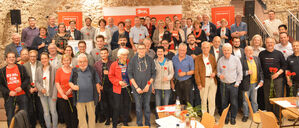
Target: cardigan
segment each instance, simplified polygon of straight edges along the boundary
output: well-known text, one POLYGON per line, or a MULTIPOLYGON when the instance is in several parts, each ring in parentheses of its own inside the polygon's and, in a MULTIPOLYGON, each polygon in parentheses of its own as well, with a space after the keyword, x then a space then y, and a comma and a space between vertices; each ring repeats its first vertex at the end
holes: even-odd
MULTIPOLYGON (((57 89, 55 85, 55 78, 56 72, 56 68, 50 65, 49 66, 49 74, 50 78, 49 83, 50 81, 49 86, 49 97, 51 97, 53 99, 57 99, 57 89)), ((43 88, 44 90, 43 83, 43 74, 42 76, 43 72, 43 66, 39 66, 41 67, 37 67, 35 75, 36 75, 35 78, 35 84, 38 90, 38 94, 39 96, 43 96, 45 95, 41 92, 42 90, 43 88)))

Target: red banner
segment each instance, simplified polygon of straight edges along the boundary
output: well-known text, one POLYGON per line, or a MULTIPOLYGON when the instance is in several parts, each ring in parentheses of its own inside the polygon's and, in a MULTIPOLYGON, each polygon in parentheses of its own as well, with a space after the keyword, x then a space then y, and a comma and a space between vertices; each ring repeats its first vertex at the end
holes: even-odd
POLYGON ((228 6, 230 7, 221 7, 213 8, 211 9, 212 17, 212 22, 218 27, 216 28, 220 27, 220 22, 222 18, 223 20, 223 18, 227 20, 228 22, 228 26, 226 26, 230 28, 231 25, 234 24, 235 20, 234 17, 235 19, 234 11, 234 7, 232 6, 228 6))
POLYGON ((73 20, 76 21, 76 27, 79 31, 82 27, 82 12, 58 12, 58 23, 65 23, 65 24, 67 27, 67 29, 69 25, 69 21, 73 20))

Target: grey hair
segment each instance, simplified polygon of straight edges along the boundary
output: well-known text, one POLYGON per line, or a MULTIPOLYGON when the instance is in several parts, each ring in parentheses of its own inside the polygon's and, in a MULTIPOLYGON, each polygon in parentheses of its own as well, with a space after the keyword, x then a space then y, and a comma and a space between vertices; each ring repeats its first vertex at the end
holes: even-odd
POLYGON ((117 55, 118 59, 121 55, 125 54, 129 54, 129 50, 124 48, 120 48, 117 53, 117 55))
POLYGON ((16 36, 21 37, 19 33, 12 33, 11 37, 12 35, 12 38, 16 36))
POLYGON ((179 48, 186 48, 187 50, 187 44, 183 43, 180 43, 179 46, 179 48))
POLYGON ((202 45, 206 45, 210 46, 210 43, 207 41, 205 41, 200 45, 204 46, 202 45))
POLYGON ((79 61, 79 58, 86 58, 87 60, 87 58, 86 54, 82 53, 80 53, 77 57, 79 61))
POLYGON ((225 43, 223 46, 223 48, 228 48, 232 49, 232 45, 229 43, 225 43))

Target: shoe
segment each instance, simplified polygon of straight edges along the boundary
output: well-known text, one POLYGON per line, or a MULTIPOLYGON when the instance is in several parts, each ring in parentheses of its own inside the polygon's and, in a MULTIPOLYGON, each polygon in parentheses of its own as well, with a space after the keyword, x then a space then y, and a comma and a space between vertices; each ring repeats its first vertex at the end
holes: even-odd
POLYGON ((117 124, 113 123, 113 128, 117 128, 117 124))
POLYGON ((106 119, 108 120, 105 122, 105 125, 110 125, 110 119, 106 119))
POLYGON ((225 120, 225 124, 228 124, 229 122, 229 118, 226 118, 225 120))
POLYGON ((128 126, 128 123, 127 122, 123 122, 124 127, 125 126, 128 126))
POLYGON ((248 118, 249 117, 244 116, 242 119, 242 122, 247 122, 248 118))
POLYGON ((233 117, 231 120, 231 125, 235 125, 236 123, 235 119, 233 117))

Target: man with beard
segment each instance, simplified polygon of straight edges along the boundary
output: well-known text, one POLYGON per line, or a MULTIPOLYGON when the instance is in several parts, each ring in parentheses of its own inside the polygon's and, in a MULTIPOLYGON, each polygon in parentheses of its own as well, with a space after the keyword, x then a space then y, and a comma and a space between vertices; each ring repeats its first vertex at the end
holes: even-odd
POLYGON ((240 59, 243 59, 245 56, 244 49, 242 48, 240 48, 240 38, 236 37, 235 36, 232 40, 233 48, 232 54, 240 59))
POLYGON ((22 49, 20 53, 20 57, 21 57, 20 61, 17 63, 22 65, 29 61, 28 50, 29 49, 22 49))
POLYGON ((81 29, 82 39, 85 40, 90 40, 94 39, 95 31, 96 29, 95 28, 91 26, 91 22, 92 22, 91 18, 87 17, 89 18, 85 18, 85 22, 86 26, 81 29))
POLYGON ((134 55, 134 51, 130 48, 129 48, 126 46, 127 42, 127 37, 123 34, 124 35, 119 35, 119 41, 118 39, 119 48, 113 50, 112 53, 111 59, 112 61, 116 61, 118 57, 117 56, 118 50, 122 48, 128 49, 129 52, 128 57, 129 61, 134 55))
POLYGON ((202 53, 201 49, 196 45, 195 40, 196 39, 194 34, 192 33, 188 35, 187 38, 188 47, 187 48, 187 55, 190 55, 194 60, 196 57, 196 56, 202 53))

